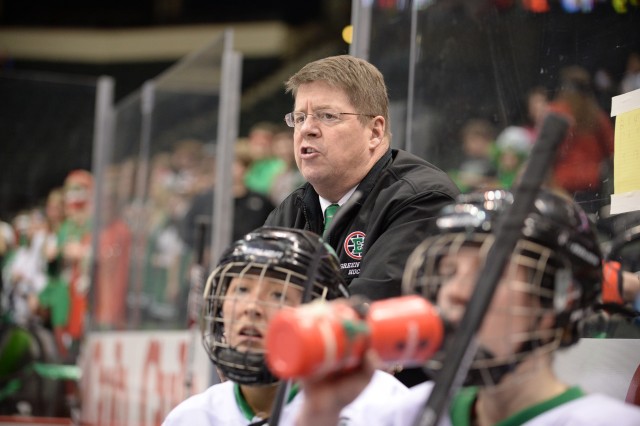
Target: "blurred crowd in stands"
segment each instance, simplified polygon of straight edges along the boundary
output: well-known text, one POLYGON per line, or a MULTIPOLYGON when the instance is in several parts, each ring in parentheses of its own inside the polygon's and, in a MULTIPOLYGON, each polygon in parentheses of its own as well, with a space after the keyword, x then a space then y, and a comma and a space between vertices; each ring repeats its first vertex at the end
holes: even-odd
MULTIPOLYGON (((108 166, 101 182, 96 182, 88 170, 71 170, 61 187, 53 188, 43 202, 20 211, 13 217, 0 223, 1 307, 2 321, 25 326, 35 321, 50 329, 54 335, 57 348, 63 359, 73 363, 78 354, 80 339, 86 329, 119 330, 130 328, 183 328, 187 325, 184 315, 188 290, 188 269, 193 259, 197 220, 211 220, 215 182, 215 159, 212 147, 198 139, 178 140, 172 150, 153 155, 147 173, 140 161, 130 159, 108 166), (94 209, 94 191, 99 183, 103 190, 99 216, 94 209), (96 218, 100 219, 97 241, 91 241, 96 218), (140 192, 140 174, 149 176, 140 192)), ((283 124, 258 123, 236 144, 231 193, 234 199, 234 217, 232 238, 236 239, 262 225, 275 205, 302 182, 293 154, 292 131, 283 124)))
POLYGON ((532 87, 526 97, 527 119, 522 123, 514 123, 497 131, 493 123, 483 118, 472 118, 462 125, 460 137, 463 156, 458 168, 449 172, 463 192, 478 189, 498 187, 510 188, 516 180, 531 151, 547 111, 555 112, 569 119, 570 126, 568 135, 558 149, 554 166, 546 180, 546 184, 569 192, 587 212, 596 215, 608 203, 611 190, 614 137, 613 121, 599 101, 592 77, 585 68, 570 65, 560 71, 557 89, 550 93, 545 87, 532 87))

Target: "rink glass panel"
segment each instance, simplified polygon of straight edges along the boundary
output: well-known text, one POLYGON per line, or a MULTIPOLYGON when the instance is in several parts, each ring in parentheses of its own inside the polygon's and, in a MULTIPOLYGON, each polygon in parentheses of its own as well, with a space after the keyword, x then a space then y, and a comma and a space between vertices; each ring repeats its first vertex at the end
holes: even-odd
POLYGON ((218 109, 223 43, 220 39, 180 61, 159 76, 146 82, 141 88, 115 105, 113 138, 104 169, 101 230, 94 287, 93 330, 141 329, 183 329, 187 327, 186 309, 189 286, 189 268, 194 256, 192 248, 183 241, 185 233, 194 231, 183 227, 181 220, 196 189, 194 185, 213 185, 214 158, 218 120, 218 109), (198 158, 178 158, 181 151, 199 152, 198 158))
MULTIPOLYGON (((459 183, 470 176, 493 174, 500 151, 494 144, 490 155, 494 169, 487 172, 484 163, 477 162, 462 170, 464 155, 462 134, 466 124, 477 118, 491 124, 495 141, 507 126, 536 127, 529 116, 528 95, 533 88, 541 88, 549 100, 555 100, 560 85, 562 69, 577 65, 587 72, 596 103, 613 125, 616 119, 610 117, 612 97, 631 90, 624 82, 632 55, 640 55, 640 6, 631 2, 591 1, 582 2, 560 1, 521 2, 505 1, 417 1, 358 1, 359 8, 370 8, 353 16, 370 16, 368 41, 359 50, 383 72, 389 89, 392 139, 392 146, 409 150, 448 172, 459 183)), ((604 161, 596 183, 587 192, 568 190, 569 195, 582 205, 596 223, 606 252, 606 242, 640 221, 640 212, 609 215, 610 196, 613 186, 613 174, 604 161)), ((629 265, 640 255, 638 244, 631 244, 624 251, 623 263, 629 265)), ((492 179, 480 179, 473 182, 496 182, 492 179)), ((579 174, 582 165, 572 164, 579 174)), ((640 68, 635 80, 640 84, 640 68)))

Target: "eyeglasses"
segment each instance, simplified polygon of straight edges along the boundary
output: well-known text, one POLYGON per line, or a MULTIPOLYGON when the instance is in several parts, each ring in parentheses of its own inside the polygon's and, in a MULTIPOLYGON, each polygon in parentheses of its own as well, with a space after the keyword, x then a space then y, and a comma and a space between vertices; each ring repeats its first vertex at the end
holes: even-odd
POLYGON ((311 114, 308 114, 304 112, 291 112, 285 115, 285 122, 290 127, 299 127, 306 121, 309 116, 311 116, 328 126, 334 125, 341 121, 343 115, 350 115, 365 116, 373 118, 376 115, 355 113, 337 112, 329 110, 319 110, 311 114))

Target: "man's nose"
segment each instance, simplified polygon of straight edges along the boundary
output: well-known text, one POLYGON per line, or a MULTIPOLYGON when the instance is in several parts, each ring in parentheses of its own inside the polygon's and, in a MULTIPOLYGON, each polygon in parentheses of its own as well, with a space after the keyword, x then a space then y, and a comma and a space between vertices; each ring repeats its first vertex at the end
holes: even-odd
POLYGON ((299 131, 306 135, 315 135, 318 131, 318 120, 315 116, 311 114, 307 114, 305 119, 303 123, 299 125, 299 131))

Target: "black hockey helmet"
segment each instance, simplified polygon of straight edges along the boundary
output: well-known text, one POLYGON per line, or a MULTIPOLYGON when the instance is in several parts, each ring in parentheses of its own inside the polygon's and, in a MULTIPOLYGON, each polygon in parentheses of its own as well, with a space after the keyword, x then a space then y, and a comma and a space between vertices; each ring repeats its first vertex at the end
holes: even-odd
POLYGON ((266 326, 265 312, 292 306, 286 296, 287 292, 297 292, 303 302, 321 298, 332 299, 349 296, 335 252, 317 235, 308 231, 275 227, 263 227, 253 231, 231 245, 221 256, 219 263, 208 279, 204 293, 202 334, 204 347, 211 359, 226 377, 240 384, 271 384, 278 380, 267 368, 264 357, 264 346, 258 343, 241 348, 232 341, 230 335, 235 327, 232 316, 236 317, 253 337, 264 338, 266 326), (279 289, 271 293, 278 295, 268 300, 255 300, 252 315, 242 316, 239 300, 250 291, 262 292, 272 288, 275 284, 279 289), (234 288, 231 295, 229 290, 233 280, 251 282, 240 290, 234 288))
MULTIPOLYGON (((593 226, 586 214, 577 204, 563 195, 547 189, 541 189, 534 203, 534 207, 525 220, 521 236, 511 256, 511 262, 507 268, 517 265, 524 267, 527 272, 526 281, 515 284, 540 300, 539 308, 529 314, 536 317, 552 312, 555 319, 555 328, 541 334, 540 330, 532 330, 525 336, 511 337, 519 343, 519 352, 508 359, 475 360, 471 369, 487 366, 514 366, 529 353, 537 348, 544 347, 551 349, 572 344, 578 339, 580 322, 589 314, 600 292, 602 256, 593 226)), ((438 293, 449 278, 441 270, 440 262, 446 255, 456 255, 463 246, 474 246, 479 248, 482 262, 493 242, 495 230, 500 224, 501 215, 513 201, 512 193, 502 190, 493 190, 459 195, 455 202, 443 208, 434 222, 436 228, 433 235, 418 246, 408 260, 403 279, 403 289, 405 293, 419 293, 436 303, 438 293)), ((500 378, 485 374, 484 377, 500 378)))

